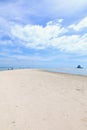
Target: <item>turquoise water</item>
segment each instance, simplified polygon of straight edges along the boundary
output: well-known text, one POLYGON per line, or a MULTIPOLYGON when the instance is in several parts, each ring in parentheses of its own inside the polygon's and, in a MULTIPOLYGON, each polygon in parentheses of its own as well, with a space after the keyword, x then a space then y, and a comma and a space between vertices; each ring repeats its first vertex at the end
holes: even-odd
POLYGON ((8 68, 6 67, 0 67, 0 71, 8 70, 8 68))
MULTIPOLYGON (((49 68, 51 69, 47 68, 48 69, 44 68, 46 69, 42 68, 44 70, 46 70, 52 72, 56 72, 65 73, 79 75, 83 75, 87 76, 87 69, 86 68, 82 69, 74 68, 49 68)), ((0 67, 0 71, 8 70, 8 68, 6 67, 0 67)), ((18 69, 17 68, 14 68, 14 69, 18 69)), ((22 68, 18 68, 19 69, 20 69, 22 68)), ((23 68, 26 69, 27 69, 27 68, 23 68)), ((28 69, 29 69, 30 68, 28 68, 28 69)))
MULTIPOLYGON (((0 71, 9 70, 13 69, 13 67, 0 67, 0 71)), ((15 67, 14 69, 16 69, 15 67)))

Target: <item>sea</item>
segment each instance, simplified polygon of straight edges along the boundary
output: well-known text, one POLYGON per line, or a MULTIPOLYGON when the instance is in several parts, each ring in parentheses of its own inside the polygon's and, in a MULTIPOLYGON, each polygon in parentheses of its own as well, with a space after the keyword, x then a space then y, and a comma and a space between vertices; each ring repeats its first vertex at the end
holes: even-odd
MULTIPOLYGON (((11 70, 14 68, 12 67, 0 67, 0 71, 11 70)), ((14 69, 17 69, 15 66, 14 69)))
POLYGON ((8 70, 8 68, 6 67, 0 67, 0 71, 8 70))
MULTIPOLYGON (((87 68, 34 68, 37 69, 46 70, 50 72, 56 72, 69 74, 80 75, 87 76, 87 68)), ((8 71, 12 68, 4 67, 0 67, 0 71, 3 71, 8 70, 8 71)), ((17 67, 19 68, 16 67, 12 69, 30 69, 32 68, 27 68, 17 67)))
POLYGON ((57 69, 53 68, 54 69, 46 69, 51 72, 56 72, 69 74, 80 75, 87 76, 87 68, 55 68, 57 69))

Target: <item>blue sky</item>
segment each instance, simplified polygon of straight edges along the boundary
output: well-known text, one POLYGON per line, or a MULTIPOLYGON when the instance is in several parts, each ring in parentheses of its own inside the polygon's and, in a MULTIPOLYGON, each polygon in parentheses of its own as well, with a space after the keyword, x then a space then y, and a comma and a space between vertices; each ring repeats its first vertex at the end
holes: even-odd
POLYGON ((27 0, 0 0, 0 66, 21 66, 28 67, 26 66, 33 67, 75 67, 79 64, 80 64, 85 67, 87 67, 87 0, 31 0, 33 1, 27 0))

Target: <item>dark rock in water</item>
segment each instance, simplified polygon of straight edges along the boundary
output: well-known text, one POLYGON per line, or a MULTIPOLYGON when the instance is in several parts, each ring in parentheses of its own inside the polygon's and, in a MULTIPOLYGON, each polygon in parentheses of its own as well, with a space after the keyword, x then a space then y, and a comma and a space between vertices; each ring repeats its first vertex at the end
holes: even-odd
POLYGON ((81 69, 84 68, 80 66, 82 65, 78 65, 77 68, 81 69))

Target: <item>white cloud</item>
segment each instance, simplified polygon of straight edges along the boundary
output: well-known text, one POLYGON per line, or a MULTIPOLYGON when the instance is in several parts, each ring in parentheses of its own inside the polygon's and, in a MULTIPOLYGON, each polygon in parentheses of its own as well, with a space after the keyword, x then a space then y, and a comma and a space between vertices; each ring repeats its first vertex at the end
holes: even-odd
POLYGON ((64 36, 57 38, 55 44, 57 48, 63 51, 67 52, 82 53, 86 53, 87 55, 87 35, 86 37, 87 34, 82 36, 78 35, 64 36), (59 44, 56 44, 57 41, 59 44))
POLYGON ((52 21, 48 23, 47 26, 43 27, 39 25, 28 25, 24 26, 16 25, 13 27, 12 26, 11 32, 13 36, 19 39, 25 43, 23 44, 27 47, 35 48, 39 49, 51 46, 51 44, 50 44, 52 40, 52 39, 56 39, 58 36, 62 34, 63 35, 67 30, 68 29, 62 28, 59 24, 55 23, 57 24, 52 23, 52 21))
POLYGON ((75 30, 76 31, 80 31, 82 29, 87 28, 87 17, 85 17, 85 18, 81 20, 78 24, 73 24, 68 27, 71 28, 75 30))
MULTIPOLYGON (((76 53, 87 54, 87 33, 86 35, 85 31, 83 35, 77 34, 69 35, 70 31, 67 26, 65 29, 62 25, 62 23, 59 23, 59 19, 57 22, 52 22, 52 21, 48 23, 47 24, 45 27, 38 25, 24 25, 26 26, 15 25, 11 28, 11 32, 12 36, 20 40, 22 45, 28 48, 40 49, 44 49, 50 47, 55 48, 61 51, 68 52, 76 53)), ((80 21, 78 25, 79 26, 81 27, 85 25, 81 24, 84 19, 80 21)))

